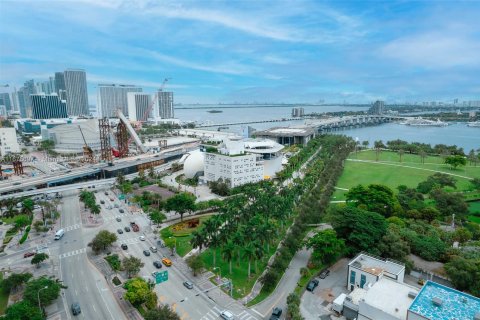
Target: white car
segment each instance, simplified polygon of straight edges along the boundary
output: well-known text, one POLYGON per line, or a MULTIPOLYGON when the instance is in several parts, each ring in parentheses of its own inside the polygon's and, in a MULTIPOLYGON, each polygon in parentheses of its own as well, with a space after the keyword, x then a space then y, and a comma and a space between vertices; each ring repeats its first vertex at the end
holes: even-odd
POLYGON ((141 236, 139 237, 140 241, 145 241, 146 240, 144 236, 141 236))
POLYGON ((234 316, 232 312, 227 310, 224 310, 220 315, 222 319, 227 320, 234 320, 234 316))

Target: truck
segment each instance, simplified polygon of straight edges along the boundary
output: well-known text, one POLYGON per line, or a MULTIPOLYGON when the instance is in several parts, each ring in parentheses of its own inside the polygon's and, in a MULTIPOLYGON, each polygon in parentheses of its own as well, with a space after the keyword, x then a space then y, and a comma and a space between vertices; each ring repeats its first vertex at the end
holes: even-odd
POLYGON ((135 222, 131 222, 130 224, 132 228, 132 229, 134 232, 138 232, 140 229, 140 228, 135 222))

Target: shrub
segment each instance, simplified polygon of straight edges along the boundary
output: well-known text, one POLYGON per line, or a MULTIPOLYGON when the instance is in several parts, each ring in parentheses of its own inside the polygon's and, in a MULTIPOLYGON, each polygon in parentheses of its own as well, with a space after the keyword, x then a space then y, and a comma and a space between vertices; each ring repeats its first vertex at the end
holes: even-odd
POLYGON ((30 226, 28 226, 25 231, 25 232, 22 237, 19 241, 19 244, 22 244, 27 240, 30 229, 30 226))
POLYGON ((114 255, 110 255, 106 257, 105 258, 105 259, 109 264, 113 270, 117 271, 120 270, 121 264, 121 262, 118 255, 116 254, 112 254, 114 255))
POLYGON ((117 286, 118 286, 122 283, 118 277, 116 275, 112 280, 113 284, 117 286))

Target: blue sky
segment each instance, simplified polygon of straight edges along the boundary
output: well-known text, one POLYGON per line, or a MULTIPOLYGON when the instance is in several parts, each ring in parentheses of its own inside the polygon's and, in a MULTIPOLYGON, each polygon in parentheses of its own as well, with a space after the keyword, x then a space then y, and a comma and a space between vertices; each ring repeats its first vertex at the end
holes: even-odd
POLYGON ((247 102, 348 102, 369 102, 380 98, 392 102, 436 100, 450 101, 455 98, 466 100, 480 100, 480 1, 304 1, 300 0, 254 1, 129 1, 112 0, 61 1, 0 1, 0 83, 19 87, 27 79, 44 80, 55 72, 70 68, 84 68, 87 72, 90 105, 96 102, 95 85, 99 83, 137 84, 149 92, 159 87, 164 77, 172 78, 167 87, 175 92, 176 102, 188 103, 247 102))

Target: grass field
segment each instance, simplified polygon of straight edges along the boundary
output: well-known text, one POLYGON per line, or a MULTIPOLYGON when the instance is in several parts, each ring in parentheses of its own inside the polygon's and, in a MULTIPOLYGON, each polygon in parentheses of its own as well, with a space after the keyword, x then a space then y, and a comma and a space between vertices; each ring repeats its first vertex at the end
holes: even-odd
MULTIPOLYGON (((395 190, 400 185, 406 185, 409 187, 416 187, 418 183, 426 179, 437 171, 456 175, 457 185, 457 190, 461 191, 470 189, 471 185, 468 179, 463 177, 480 177, 480 167, 468 166, 453 170, 448 166, 444 164, 442 157, 434 157, 430 156, 425 159, 425 164, 421 164, 421 158, 417 155, 404 154, 402 161, 400 163, 398 153, 383 151, 381 152, 379 162, 375 162, 375 151, 364 151, 366 152, 352 153, 346 163, 344 171, 337 184, 337 187, 348 189, 359 184, 367 185, 373 183, 382 184, 386 185, 395 190), (351 160, 364 160, 373 162, 358 162, 351 160)), ((344 200, 346 191, 344 190, 336 190, 332 200, 344 200)))
MULTIPOLYGON (((6 314, 5 313, 5 311, 7 307, 9 294, 7 294, 2 290, 0 290, 0 315, 6 314)), ((3 280, 3 274, 4 273, 0 272, 0 284, 3 280)))

